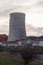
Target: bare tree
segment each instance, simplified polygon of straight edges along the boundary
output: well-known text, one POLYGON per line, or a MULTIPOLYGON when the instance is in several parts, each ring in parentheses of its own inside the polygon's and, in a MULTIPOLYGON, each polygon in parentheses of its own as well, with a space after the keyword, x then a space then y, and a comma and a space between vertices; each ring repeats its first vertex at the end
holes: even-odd
POLYGON ((25 46, 27 47, 23 47, 20 52, 22 59, 23 57, 24 63, 26 65, 27 65, 29 61, 31 61, 33 56, 37 54, 36 53, 35 49, 31 48, 33 47, 29 47, 25 46))

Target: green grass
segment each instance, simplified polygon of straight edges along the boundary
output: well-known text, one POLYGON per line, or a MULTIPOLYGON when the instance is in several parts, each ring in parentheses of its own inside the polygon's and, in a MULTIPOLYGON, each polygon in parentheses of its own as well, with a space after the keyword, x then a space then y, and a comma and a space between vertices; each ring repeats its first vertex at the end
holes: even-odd
POLYGON ((2 54, 0 54, 0 65, 21 65, 22 61, 23 60, 18 57, 15 57, 10 55, 2 54))
MULTIPOLYGON (((13 56, 5 54, 0 53, 0 65, 20 65, 24 63, 24 62, 21 57, 17 57, 19 56, 15 57, 13 54, 13 56)), ((8 51, 13 50, 18 50, 16 51, 21 50, 21 47, 17 48, 19 47, 0 47, 0 50, 4 50, 8 51)), ((39 60, 35 61, 32 61, 27 64, 29 65, 43 65, 43 61, 37 61, 39 60)), ((38 50, 40 50, 40 54, 42 52, 43 54, 43 46, 41 49, 39 46, 38 50), (41 52, 41 50, 42 50, 42 51, 41 52)), ((37 48, 36 49, 37 51, 37 48)))
MULTIPOLYGON (((18 57, 16 57, 12 55, 13 56, 9 55, 0 53, 0 65, 20 65, 24 63, 21 57, 16 56, 18 57)), ((27 64, 29 65, 43 65, 43 61, 38 61, 37 59, 36 61, 32 61, 27 64)))

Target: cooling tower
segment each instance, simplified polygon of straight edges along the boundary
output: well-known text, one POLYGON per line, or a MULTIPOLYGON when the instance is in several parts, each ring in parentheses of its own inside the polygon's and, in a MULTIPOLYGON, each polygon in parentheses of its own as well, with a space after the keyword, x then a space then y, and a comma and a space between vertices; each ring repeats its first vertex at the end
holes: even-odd
POLYGON ((10 19, 9 32, 9 36, 8 40, 11 41, 13 41, 25 38, 26 37, 25 24, 25 14, 23 13, 11 13, 10 15, 10 19))

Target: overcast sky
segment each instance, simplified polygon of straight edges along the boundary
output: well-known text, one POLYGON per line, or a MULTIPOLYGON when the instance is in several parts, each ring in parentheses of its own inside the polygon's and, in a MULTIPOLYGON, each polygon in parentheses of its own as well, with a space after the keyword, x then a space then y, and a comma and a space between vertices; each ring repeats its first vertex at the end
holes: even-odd
MULTIPOLYGON (((9 18, 10 18, 9 14, 13 12, 22 12, 26 14, 26 21, 25 19, 26 23, 26 24, 30 24, 36 27, 43 27, 43 0, 0 0, 0 25, 4 25, 2 24, 6 25, 9 24, 9 18)), ((8 30, 8 29, 7 28, 7 30, 8 30)))

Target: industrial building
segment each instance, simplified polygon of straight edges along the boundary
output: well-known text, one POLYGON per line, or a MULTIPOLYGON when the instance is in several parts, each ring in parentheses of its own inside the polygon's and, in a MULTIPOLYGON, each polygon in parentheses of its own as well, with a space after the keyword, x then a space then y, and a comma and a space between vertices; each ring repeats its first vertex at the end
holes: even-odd
POLYGON ((25 25, 25 14, 23 13, 15 12, 17 13, 12 13, 11 12, 10 17, 9 30, 9 34, 8 41, 13 41, 22 39, 26 38, 26 34, 25 25))

